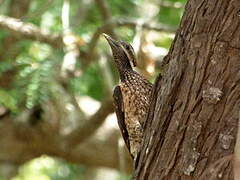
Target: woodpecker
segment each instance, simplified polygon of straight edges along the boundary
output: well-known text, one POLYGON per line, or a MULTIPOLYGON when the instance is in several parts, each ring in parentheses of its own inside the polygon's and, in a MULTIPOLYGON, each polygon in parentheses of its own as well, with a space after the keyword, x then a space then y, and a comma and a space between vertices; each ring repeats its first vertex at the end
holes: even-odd
POLYGON ((132 67, 137 65, 136 56, 133 47, 128 43, 123 41, 119 41, 115 40, 106 34, 103 34, 109 44, 111 48, 114 59, 120 78, 120 82, 114 89, 113 96, 116 115, 118 120, 118 124, 122 135, 126 145, 133 159, 136 160, 139 149, 140 151, 143 135, 143 125, 146 118, 147 113, 150 103, 150 96, 152 88, 152 84, 138 72, 134 71, 132 67))

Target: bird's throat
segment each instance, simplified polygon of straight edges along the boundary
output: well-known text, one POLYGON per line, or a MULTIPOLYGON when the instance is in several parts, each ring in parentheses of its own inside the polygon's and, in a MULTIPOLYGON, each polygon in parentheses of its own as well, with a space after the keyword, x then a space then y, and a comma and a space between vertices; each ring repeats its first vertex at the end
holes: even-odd
POLYGON ((132 71, 133 71, 132 67, 131 67, 130 63, 125 61, 124 63, 124 61, 118 62, 120 61, 116 61, 117 68, 120 76, 121 81, 124 81, 125 79, 126 74, 127 74, 132 71))

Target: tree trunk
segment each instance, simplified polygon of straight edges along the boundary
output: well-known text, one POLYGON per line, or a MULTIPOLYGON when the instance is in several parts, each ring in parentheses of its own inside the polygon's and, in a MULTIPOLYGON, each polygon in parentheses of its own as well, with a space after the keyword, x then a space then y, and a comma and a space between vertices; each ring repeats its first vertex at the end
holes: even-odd
POLYGON ((240 98, 240 0, 189 0, 186 6, 184 14, 173 44, 167 56, 164 60, 167 64, 166 72, 156 80, 152 96, 152 102, 148 116, 142 150, 140 154, 139 161, 135 170, 135 179, 164 180, 221 179, 226 180, 233 179, 232 156, 236 139, 240 98))

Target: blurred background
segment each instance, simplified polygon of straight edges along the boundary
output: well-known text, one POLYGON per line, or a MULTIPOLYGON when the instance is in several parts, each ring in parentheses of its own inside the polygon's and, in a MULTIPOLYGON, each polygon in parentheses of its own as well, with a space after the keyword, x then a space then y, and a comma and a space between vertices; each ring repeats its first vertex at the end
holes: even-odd
POLYGON ((0 180, 78 180, 131 179, 132 162, 119 132, 115 115, 113 111, 112 98, 112 90, 118 82, 118 77, 109 46, 101 34, 106 33, 117 39, 123 40, 131 43, 135 50, 138 58, 138 66, 136 70, 141 73, 152 82, 161 71, 162 59, 167 53, 181 18, 185 4, 185 0, 52 0, 0 0, 0 180))

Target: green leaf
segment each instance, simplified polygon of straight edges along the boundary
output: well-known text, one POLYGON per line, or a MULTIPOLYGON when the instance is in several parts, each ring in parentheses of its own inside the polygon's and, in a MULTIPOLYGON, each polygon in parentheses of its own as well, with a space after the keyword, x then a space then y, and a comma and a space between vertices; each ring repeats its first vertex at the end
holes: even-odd
POLYGON ((1 89, 0 90, 0 104, 10 109, 11 111, 16 112, 17 110, 17 102, 13 96, 10 96, 12 95, 5 90, 1 89))

